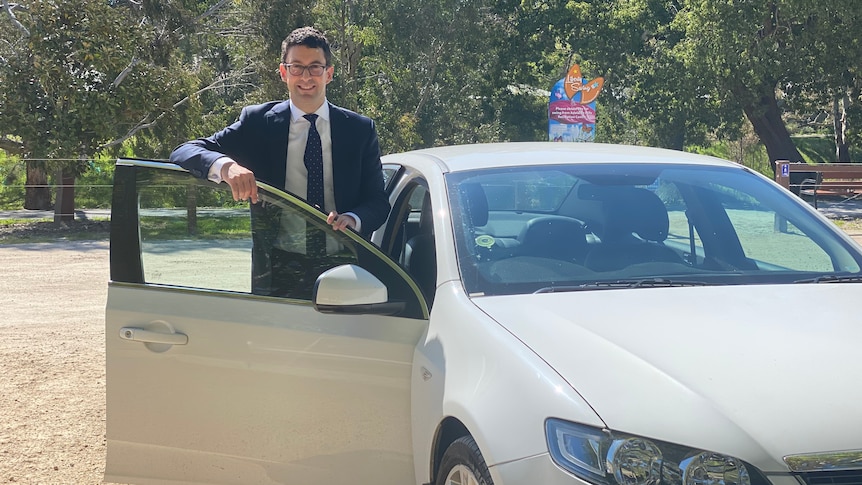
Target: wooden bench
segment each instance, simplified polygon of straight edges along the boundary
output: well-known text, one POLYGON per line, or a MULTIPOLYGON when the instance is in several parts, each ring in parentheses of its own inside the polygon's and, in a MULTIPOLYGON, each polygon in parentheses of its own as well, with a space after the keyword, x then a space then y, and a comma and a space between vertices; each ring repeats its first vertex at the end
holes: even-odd
POLYGON ((815 209, 817 207, 818 195, 837 195, 849 198, 862 194, 862 164, 845 163, 812 164, 783 161, 776 161, 775 178, 776 182, 800 196, 804 193, 812 196, 815 209))

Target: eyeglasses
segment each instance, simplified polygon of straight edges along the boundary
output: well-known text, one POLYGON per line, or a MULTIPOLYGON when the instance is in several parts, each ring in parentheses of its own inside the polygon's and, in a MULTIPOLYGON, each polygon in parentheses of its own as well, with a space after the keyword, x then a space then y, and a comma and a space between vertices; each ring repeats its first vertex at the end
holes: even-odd
POLYGON ((306 66, 297 64, 292 64, 282 63, 288 70, 289 74, 293 76, 301 76, 307 71, 309 75, 313 77, 317 77, 323 75, 327 66, 319 64, 314 64, 306 66))

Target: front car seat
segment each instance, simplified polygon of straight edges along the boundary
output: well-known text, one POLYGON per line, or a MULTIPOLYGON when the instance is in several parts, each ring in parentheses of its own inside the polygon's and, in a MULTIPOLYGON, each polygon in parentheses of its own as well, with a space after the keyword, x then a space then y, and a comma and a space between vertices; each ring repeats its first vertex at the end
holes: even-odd
POLYGON ((426 192, 424 196, 420 216, 418 233, 406 242, 404 252, 404 266, 417 283, 425 296, 429 305, 433 302, 436 285, 436 251, 433 226, 433 214, 431 206, 430 194, 426 192))
POLYGON ((683 263, 682 259, 676 252, 664 245, 669 229, 669 220, 666 207, 659 197, 650 190, 633 187, 608 187, 600 197, 602 201, 601 243, 595 246, 588 255, 584 265, 595 271, 613 271, 633 264, 655 262, 683 263))

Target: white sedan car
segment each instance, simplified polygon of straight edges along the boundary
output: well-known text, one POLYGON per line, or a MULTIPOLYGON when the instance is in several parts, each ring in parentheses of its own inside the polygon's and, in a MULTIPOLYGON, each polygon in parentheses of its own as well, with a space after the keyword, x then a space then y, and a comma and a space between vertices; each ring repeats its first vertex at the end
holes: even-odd
POLYGON ((770 180, 735 163, 680 152, 625 146, 565 143, 514 143, 444 147, 386 156, 383 160, 392 209, 387 222, 367 241, 355 233, 330 232, 323 214, 294 196, 260 184, 261 204, 234 203, 227 186, 196 179, 176 165, 122 158, 116 165, 111 231, 111 272, 106 315, 107 383, 107 481, 127 483, 300 484, 851 485, 862 485, 862 249, 824 217, 770 180), (280 243, 286 219, 325 233, 328 249, 315 263, 324 271, 306 297, 285 298, 267 286, 268 250, 280 243))

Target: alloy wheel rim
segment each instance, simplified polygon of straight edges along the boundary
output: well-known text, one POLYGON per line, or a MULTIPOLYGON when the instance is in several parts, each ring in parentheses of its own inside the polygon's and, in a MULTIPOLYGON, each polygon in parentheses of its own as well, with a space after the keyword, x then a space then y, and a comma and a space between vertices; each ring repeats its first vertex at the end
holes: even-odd
POLYGON ((445 485, 479 485, 478 479, 470 469, 464 465, 459 464, 450 471, 445 481, 445 485))

